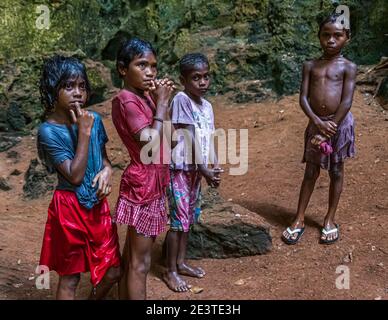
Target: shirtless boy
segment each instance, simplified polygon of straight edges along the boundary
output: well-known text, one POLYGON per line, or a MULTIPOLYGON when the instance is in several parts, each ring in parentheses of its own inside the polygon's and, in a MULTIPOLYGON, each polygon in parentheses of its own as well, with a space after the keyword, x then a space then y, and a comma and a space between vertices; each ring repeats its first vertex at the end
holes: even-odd
POLYGON ((305 145, 303 161, 306 165, 304 177, 301 187, 296 217, 293 223, 282 234, 282 240, 288 244, 297 244, 304 232, 305 227, 304 222, 305 211, 308 204, 321 168, 327 170, 330 177, 329 200, 328 210, 321 233, 320 242, 326 244, 334 243, 339 237, 339 228, 334 219, 342 190, 344 175, 344 159, 354 157, 355 151, 354 144, 355 140, 353 115, 350 111, 352 103, 357 69, 356 65, 342 56, 341 52, 343 48, 350 40, 350 30, 340 23, 340 14, 332 14, 321 23, 318 35, 323 52, 320 58, 310 61, 306 61, 303 66, 303 76, 300 93, 300 106, 310 121, 305 132, 305 145), (318 146, 324 140, 330 145, 333 151, 330 155, 323 152, 318 146))

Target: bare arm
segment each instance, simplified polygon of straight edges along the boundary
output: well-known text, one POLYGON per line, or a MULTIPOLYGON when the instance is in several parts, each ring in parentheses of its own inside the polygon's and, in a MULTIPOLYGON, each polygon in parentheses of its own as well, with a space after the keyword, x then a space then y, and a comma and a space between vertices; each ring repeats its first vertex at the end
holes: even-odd
POLYGON ((110 194, 112 189, 111 184, 111 179, 113 171, 111 165, 106 152, 106 148, 104 144, 102 151, 103 169, 99 172, 97 173, 92 182, 92 187, 94 187, 98 181, 98 189, 96 193, 98 198, 101 199, 109 195, 110 194))
POLYGON ((102 149, 102 153, 103 163, 104 167, 108 167, 108 168, 112 169, 111 163, 107 155, 105 144, 102 149))
MULTIPOLYGON (((159 120, 165 121, 168 117, 167 113, 169 100, 172 93, 175 89, 173 82, 167 79, 163 79, 161 80, 157 80, 155 84, 155 88, 151 93, 154 97, 157 102, 156 105, 156 111, 155 118, 151 126, 146 127, 139 131, 134 137, 136 141, 141 148, 152 141, 156 143, 149 134, 148 132, 150 129, 155 130, 154 132, 158 134, 159 137, 162 137, 163 133, 163 122, 159 120), (148 139, 144 139, 145 135, 148 139), (143 139, 142 138, 143 134, 143 139)), ((153 146, 154 150, 159 150, 160 144, 153 146)))
POLYGON ((300 90, 299 105, 300 103, 301 108, 308 118, 314 123, 315 123, 320 120, 318 116, 314 113, 310 106, 308 99, 310 80, 310 73, 312 66, 312 62, 308 61, 307 61, 303 64, 302 75, 302 80, 300 90))
POLYGON ((75 185, 80 185, 83 180, 87 165, 88 157, 88 150, 91 131, 93 125, 94 119, 93 114, 85 110, 81 110, 78 104, 76 108, 77 118, 72 110, 70 112, 73 122, 77 124, 78 128, 78 141, 74 158, 71 160, 66 160, 62 163, 55 168, 72 184, 75 185))
POLYGON ((338 125, 340 124, 345 117, 349 111, 351 107, 355 88, 356 77, 357 71, 357 66, 353 63, 349 63, 346 68, 344 78, 343 90, 342 93, 341 102, 335 114, 333 121, 338 125))
MULTIPOLYGON (((153 120, 152 126, 148 126, 142 129, 134 135, 134 137, 139 146, 142 147, 149 143, 151 141, 151 137, 148 133, 147 131, 151 129, 153 130, 161 137, 163 133, 163 122, 157 120, 153 120), (147 140, 144 139, 144 135, 148 136, 147 140), (143 134, 143 139, 141 138, 142 136, 143 134)), ((158 119, 166 120, 166 112, 168 104, 169 103, 158 103, 157 106, 157 110, 155 116, 155 118, 160 118, 158 119)))

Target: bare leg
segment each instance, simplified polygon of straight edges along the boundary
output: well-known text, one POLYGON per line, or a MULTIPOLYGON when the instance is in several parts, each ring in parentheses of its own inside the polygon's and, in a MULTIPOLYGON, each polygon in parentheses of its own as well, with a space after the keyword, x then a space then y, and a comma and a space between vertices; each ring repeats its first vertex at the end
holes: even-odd
POLYGON ((165 238, 163 242, 162 249, 162 263, 164 266, 168 266, 166 265, 167 261, 167 243, 168 233, 167 233, 165 238))
POLYGON ((128 284, 128 272, 130 256, 129 241, 129 229, 127 229, 127 232, 126 239, 122 253, 121 270, 121 278, 119 282, 118 291, 120 300, 128 300, 129 298, 128 287, 127 282, 128 284))
POLYGON ((119 266, 117 267, 112 267, 108 269, 108 270, 101 281, 97 286, 96 289, 93 288, 91 293, 89 297, 90 300, 99 300, 105 298, 108 293, 114 284, 118 282, 120 278, 120 268, 119 266))
POLYGON ((174 231, 170 230, 167 234, 165 241, 166 248, 167 270, 165 274, 163 274, 163 279, 167 285, 170 289, 176 292, 183 292, 188 291, 189 287, 185 281, 178 275, 177 266, 177 261, 178 253, 180 249, 180 245, 183 232, 179 231, 174 231))
MULTIPOLYGON (((336 228, 334 218, 336 211, 340 198, 341 192, 342 194, 344 171, 344 163, 339 163, 334 165, 333 165, 329 172, 330 179, 329 200, 329 205, 328 212, 325 218, 324 223, 324 229, 329 230, 336 228)), ((322 234, 322 240, 326 240, 330 241, 334 239, 338 238, 338 232, 334 232, 327 235, 322 234)))
POLYGON ((154 238, 145 236, 138 234, 134 228, 130 227, 128 231, 129 237, 129 243, 130 255, 127 287, 128 285, 128 296, 130 300, 146 300, 146 282, 147 276, 149 272, 151 264, 151 255, 152 247, 154 242, 154 238))
MULTIPOLYGON (((305 212, 315 186, 316 181, 319 176, 320 172, 320 166, 308 162, 306 165, 304 177, 300 191, 298 206, 296 217, 293 223, 291 224, 290 229, 293 230, 297 228, 304 228, 304 220, 305 212)), ((297 233, 291 235, 285 230, 282 235, 287 239, 293 239, 293 240, 297 237, 297 233)))
POLYGON ((72 275, 59 276, 59 281, 57 289, 56 299, 59 300, 74 300, 75 298, 75 292, 77 287, 80 280, 80 274, 76 274, 72 275))
POLYGON ((185 259, 186 255, 187 245, 189 234, 189 232, 182 232, 182 236, 181 236, 178 255, 177 259, 177 263, 178 273, 184 275, 200 278, 204 277, 205 273, 203 269, 199 267, 195 267, 188 265, 185 259))

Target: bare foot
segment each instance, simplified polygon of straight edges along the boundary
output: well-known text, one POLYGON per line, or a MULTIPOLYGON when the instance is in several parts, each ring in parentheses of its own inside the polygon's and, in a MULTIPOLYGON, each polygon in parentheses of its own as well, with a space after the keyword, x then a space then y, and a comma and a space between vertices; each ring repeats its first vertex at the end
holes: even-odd
POLYGON ((183 263, 184 264, 177 265, 178 272, 179 274, 193 277, 200 278, 204 277, 206 273, 205 272, 202 268, 198 267, 193 267, 183 263))
POLYGON ((326 244, 331 244, 337 241, 339 237, 339 228, 338 224, 332 223, 327 223, 323 229, 322 230, 321 235, 320 242, 326 244))
POLYGON ((288 244, 295 244, 297 243, 304 232, 304 221, 302 220, 296 220, 292 225, 283 231, 282 236, 283 241, 284 241, 288 244))
POLYGON ((182 278, 181 279, 177 273, 178 272, 165 272, 162 277, 163 281, 165 282, 169 289, 175 292, 185 292, 187 291, 192 287, 186 283, 182 278))

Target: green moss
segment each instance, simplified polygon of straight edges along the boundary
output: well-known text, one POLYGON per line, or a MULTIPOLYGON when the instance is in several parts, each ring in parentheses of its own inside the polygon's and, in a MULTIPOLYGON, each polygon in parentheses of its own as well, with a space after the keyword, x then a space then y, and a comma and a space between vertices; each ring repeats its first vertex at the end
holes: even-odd
MULTIPOLYGON (((211 1, 201 0, 140 0, 136 1, 118 0, 56 0, 26 1, 2 0, 0 6, 1 11, 0 26, 0 65, 2 72, 0 76, 0 130, 10 130, 23 122, 25 128, 30 129, 38 123, 41 112, 37 83, 43 58, 59 51, 71 52, 84 60, 88 57, 97 60, 102 60, 110 69, 115 86, 122 85, 115 69, 115 57, 120 42, 125 38, 136 36, 152 42, 158 52, 159 76, 169 75, 177 79, 177 65, 180 57, 190 51, 201 51, 209 56, 213 77, 213 84, 211 90, 213 94, 240 90, 235 86, 241 82, 259 79, 262 87, 257 90, 260 94, 269 90, 278 95, 295 93, 299 87, 302 61, 319 56, 321 52, 317 35, 319 21, 335 8, 337 1, 327 0, 215 0, 211 1), (42 12, 37 12, 38 5, 46 5, 50 13, 50 29, 39 29, 36 24, 42 12), (20 123, 11 125, 6 116, 11 115, 8 119, 19 119, 20 123), (13 101, 17 107, 9 109, 13 101)), ((347 0, 340 3, 350 6, 352 38, 344 54, 358 64, 377 64, 381 56, 388 55, 388 39, 382 30, 388 30, 388 7, 385 0, 368 1, 358 0, 347 0)), ((107 91, 107 77, 101 75, 99 70, 92 67, 88 72, 95 91, 93 95, 94 102, 103 100, 107 91)), ((252 86, 247 86, 248 93, 240 99, 254 97, 257 93, 252 86)))
POLYGON ((175 42, 173 52, 176 55, 177 59, 185 54, 189 52, 197 51, 200 47, 200 40, 196 37, 190 34, 189 30, 187 29, 181 29, 175 42))

